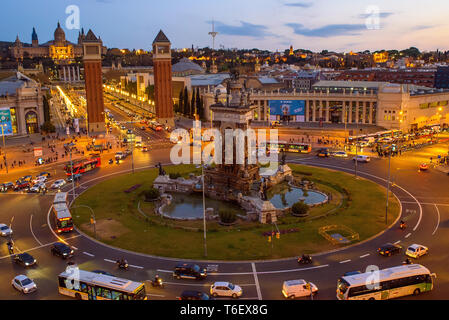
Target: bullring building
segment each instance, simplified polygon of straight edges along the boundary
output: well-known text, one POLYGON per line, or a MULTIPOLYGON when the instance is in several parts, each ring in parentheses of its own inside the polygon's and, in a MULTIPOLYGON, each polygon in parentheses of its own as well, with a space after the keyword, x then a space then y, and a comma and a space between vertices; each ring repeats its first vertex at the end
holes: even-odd
MULTIPOLYGON (((434 125, 449 125, 449 90, 401 84, 394 84, 386 82, 352 81, 319 81, 309 90, 304 91, 300 90, 250 91, 250 99, 256 107, 253 112, 253 121, 276 121, 294 123, 321 123, 324 127, 328 124, 349 124, 374 125, 388 129, 399 129, 407 131, 411 129, 434 125)), ((227 97, 225 91, 210 87, 204 95, 205 115, 208 121, 211 117, 210 107, 217 100, 225 103, 227 97)))

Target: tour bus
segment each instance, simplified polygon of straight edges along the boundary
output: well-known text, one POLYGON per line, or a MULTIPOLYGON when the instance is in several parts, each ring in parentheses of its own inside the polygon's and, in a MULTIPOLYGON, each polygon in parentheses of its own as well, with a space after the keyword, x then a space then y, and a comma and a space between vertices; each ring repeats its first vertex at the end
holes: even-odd
POLYGON ((54 219, 56 230, 59 233, 65 232, 69 232, 73 231, 73 223, 71 214, 68 207, 66 203, 55 203, 52 208, 54 219))
POLYGON ((73 297, 79 300, 147 300, 145 285, 144 283, 133 281, 102 274, 81 270, 74 266, 70 266, 58 276, 58 289, 60 294, 73 297))
POLYGON ((62 203, 63 204, 67 204, 68 198, 68 193, 66 192, 58 192, 57 194, 56 192, 54 199, 53 204, 58 204, 62 203))
MULTIPOLYGON (((101 159, 99 155, 86 160, 76 161, 78 162, 73 162, 73 174, 81 174, 95 169, 101 166, 101 159)), ((68 176, 72 176, 72 167, 70 163, 68 163, 64 168, 65 171, 68 176)))
POLYGON ((286 152, 304 153, 306 154, 311 153, 312 149, 312 145, 307 143, 291 143, 285 142, 271 143, 269 141, 266 145, 268 155, 269 154, 271 149, 274 153, 278 153, 282 151, 283 150, 286 152))
POLYGON ((337 284, 337 298, 340 300, 381 300, 392 299, 410 295, 416 295, 433 290, 433 278, 436 278, 436 274, 432 273, 422 265, 414 264, 409 265, 404 265, 381 270, 377 273, 369 272, 339 278, 337 284))

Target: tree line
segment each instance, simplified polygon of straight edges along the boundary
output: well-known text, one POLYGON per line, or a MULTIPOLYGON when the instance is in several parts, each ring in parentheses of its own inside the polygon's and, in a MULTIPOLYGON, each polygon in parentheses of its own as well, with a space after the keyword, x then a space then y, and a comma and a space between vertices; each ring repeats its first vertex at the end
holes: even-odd
POLYGON ((199 90, 199 88, 192 90, 192 94, 189 100, 189 93, 186 86, 179 92, 179 102, 174 105, 175 112, 182 114, 187 117, 194 117, 194 115, 198 115, 199 119, 205 119, 204 108, 204 102, 199 90))

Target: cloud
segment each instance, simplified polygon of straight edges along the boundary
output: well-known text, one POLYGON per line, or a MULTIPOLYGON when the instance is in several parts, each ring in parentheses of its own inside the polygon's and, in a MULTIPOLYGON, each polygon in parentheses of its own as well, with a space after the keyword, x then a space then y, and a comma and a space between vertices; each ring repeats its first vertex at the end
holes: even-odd
POLYGON ((326 25, 322 27, 311 29, 306 28, 301 24, 293 23, 289 23, 285 25, 293 29, 294 33, 298 35, 302 35, 308 37, 318 37, 327 38, 337 36, 352 35, 356 35, 360 34, 360 31, 366 30, 366 24, 334 24, 326 25))
POLYGON ((412 27, 411 30, 417 31, 422 30, 434 28, 436 26, 426 25, 419 25, 412 27))
MULTIPOLYGON (((379 12, 379 18, 386 18, 394 14, 393 12, 379 12)), ((368 13, 364 14, 362 14, 358 15, 358 18, 365 19, 371 17, 373 17, 374 14, 368 13)))
POLYGON ((313 3, 305 2, 296 2, 294 3, 286 3, 284 4, 285 6, 294 7, 308 8, 313 6, 313 3))
MULTIPOLYGON (((261 39, 271 34, 267 31, 268 27, 261 25, 257 25, 249 23, 244 21, 240 21, 241 26, 235 26, 229 25, 216 21, 215 22, 215 30, 220 34, 224 35, 241 36, 245 36, 257 38, 261 39)), ((209 24, 212 24, 212 21, 208 21, 209 24)))

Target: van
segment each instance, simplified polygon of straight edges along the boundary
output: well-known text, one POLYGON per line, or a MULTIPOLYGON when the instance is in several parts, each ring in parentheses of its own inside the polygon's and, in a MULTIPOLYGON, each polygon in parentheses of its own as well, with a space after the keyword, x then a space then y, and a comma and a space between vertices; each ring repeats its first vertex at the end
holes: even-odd
POLYGON ((370 162, 370 160, 371 160, 369 156, 363 155, 357 155, 357 156, 353 158, 353 161, 361 162, 366 163, 370 162))
POLYGON ((283 294, 285 298, 294 299, 294 298, 310 296, 312 290, 312 294, 314 295, 318 293, 318 289, 316 285, 310 282, 308 283, 304 280, 302 279, 300 280, 294 280, 284 281, 282 289, 282 294, 283 294), (308 284, 311 285, 309 289, 308 284))

